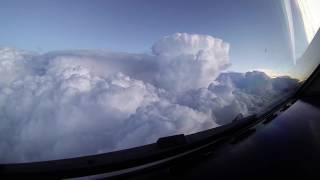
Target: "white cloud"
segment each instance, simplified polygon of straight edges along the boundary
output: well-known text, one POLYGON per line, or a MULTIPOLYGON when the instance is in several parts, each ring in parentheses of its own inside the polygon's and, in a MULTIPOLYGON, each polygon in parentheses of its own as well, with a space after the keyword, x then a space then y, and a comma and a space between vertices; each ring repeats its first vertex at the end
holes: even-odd
POLYGON ((28 76, 25 78, 17 80, 9 86, 0 89, 1 129, 1 136, 3 139, 0 144, 5 147, 0 150, 2 155, 3 161, 19 161, 40 160, 65 157, 91 153, 94 153, 101 148, 111 150, 113 150, 115 141, 112 136, 123 126, 124 121, 140 107, 144 107, 154 101, 158 101, 158 96, 154 87, 141 81, 134 80, 120 73, 106 78, 91 75, 89 71, 82 67, 77 66, 72 68, 61 68, 60 71, 48 71, 48 74, 41 76, 28 76), (7 146, 9 143, 14 145, 7 146))
POLYGON ((159 66, 159 71, 157 79, 159 86, 172 91, 177 91, 179 92, 197 88, 206 87, 212 82, 219 73, 230 65, 229 60, 229 44, 224 42, 220 39, 216 39, 211 36, 181 33, 178 33, 171 36, 165 37, 154 44, 152 48, 153 52, 156 56, 159 66))
POLYGON ((228 123, 240 113, 247 115, 258 111, 278 96, 294 87, 298 82, 287 77, 273 79, 261 72, 235 73, 221 73, 229 64, 228 53, 229 45, 220 40, 209 36, 182 34, 176 34, 164 38, 153 46, 153 55, 119 53, 104 51, 69 51, 53 52, 41 55, 14 49, 6 48, 0 49, 0 162, 25 162, 64 158, 106 152, 151 143, 161 137, 180 133, 189 134, 228 123))
POLYGON ((216 127, 217 125, 211 118, 208 114, 201 112, 185 106, 182 106, 178 104, 174 104, 166 100, 161 100, 144 107, 139 108, 136 113, 131 116, 128 120, 128 122, 120 132, 120 137, 124 137, 118 143, 118 148, 125 148, 151 143, 156 141, 160 137, 162 137, 177 134, 189 134, 205 130, 209 128, 216 127))

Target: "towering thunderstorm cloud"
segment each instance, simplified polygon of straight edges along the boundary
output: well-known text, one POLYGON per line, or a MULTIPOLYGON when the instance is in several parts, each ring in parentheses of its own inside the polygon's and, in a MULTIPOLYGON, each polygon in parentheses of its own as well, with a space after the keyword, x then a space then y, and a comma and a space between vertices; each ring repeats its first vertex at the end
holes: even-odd
POLYGON ((154 44, 152 48, 153 52, 156 56, 157 63, 159 64, 159 73, 157 77, 157 81, 161 87, 166 89, 180 92, 203 87, 207 87, 213 81, 220 71, 225 70, 229 65, 229 44, 224 42, 220 39, 217 39, 210 36, 182 34, 178 33, 171 36, 165 37, 154 44))
POLYGON ((287 77, 270 78, 265 73, 256 71, 244 73, 222 72, 230 66, 229 59, 229 44, 210 36, 178 33, 160 40, 152 46, 152 55, 86 50, 50 52, 45 54, 38 54, 10 48, 0 48, 0 162, 26 162, 65 158, 107 152, 154 142, 160 137, 181 133, 188 134, 215 127, 231 122, 240 113, 247 115, 259 111, 274 99, 285 93, 297 85, 298 81, 287 77))

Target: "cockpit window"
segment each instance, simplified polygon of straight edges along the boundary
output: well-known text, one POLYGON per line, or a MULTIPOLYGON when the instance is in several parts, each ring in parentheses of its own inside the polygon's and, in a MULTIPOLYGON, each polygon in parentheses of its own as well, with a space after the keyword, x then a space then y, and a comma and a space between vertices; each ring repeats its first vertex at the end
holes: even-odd
POLYGON ((304 58, 304 54, 320 26, 319 0, 190 0, 163 0, 159 1, 141 0, 134 1, 128 0, 82 0, 76 1, 55 0, 30 0, 26 1, 10 0, 0 0, 0 9, 0 163, 12 163, 51 160, 103 153, 153 143, 160 137, 178 134, 190 134, 231 123, 236 117, 252 115, 259 112, 286 95, 295 91, 308 77, 318 63, 318 60, 304 58))

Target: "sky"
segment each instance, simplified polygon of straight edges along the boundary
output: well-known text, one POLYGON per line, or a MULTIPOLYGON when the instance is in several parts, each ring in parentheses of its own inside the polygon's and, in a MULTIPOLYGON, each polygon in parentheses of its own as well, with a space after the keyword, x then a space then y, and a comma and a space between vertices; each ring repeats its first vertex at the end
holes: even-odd
POLYGON ((114 51, 142 53, 150 53, 152 44, 163 37, 176 33, 203 34, 222 39, 230 44, 230 56, 232 65, 229 70, 244 72, 255 69, 263 69, 275 72, 286 72, 288 68, 292 66, 292 58, 288 41, 288 36, 281 4, 278 0, 259 1, 253 0, 198 0, 194 1, 176 0, 137 0, 133 1, 115 0, 30 0, 26 1, 10 0, 0 0, 0 20, 2 24, 0 30, 0 46, 9 46, 34 51, 45 52, 57 50, 80 49, 106 49, 114 51))

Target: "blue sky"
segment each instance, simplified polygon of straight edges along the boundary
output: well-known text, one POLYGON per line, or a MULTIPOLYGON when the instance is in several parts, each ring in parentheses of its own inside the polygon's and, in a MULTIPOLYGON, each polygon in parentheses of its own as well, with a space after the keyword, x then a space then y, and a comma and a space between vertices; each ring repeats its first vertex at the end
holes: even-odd
POLYGON ((291 55, 289 49, 287 32, 280 1, 272 0, 259 1, 254 0, 147 0, 36 0, 20 1, 16 0, 0 0, 0 19, 1 23, 0 34, 0 45, 45 52, 54 50, 77 49, 107 49, 126 52, 149 53, 153 43, 164 36, 179 32, 205 34, 220 38, 231 44, 230 58, 232 65, 231 70, 240 71, 245 71, 253 69, 272 69, 276 71, 283 71, 292 65, 291 55))

